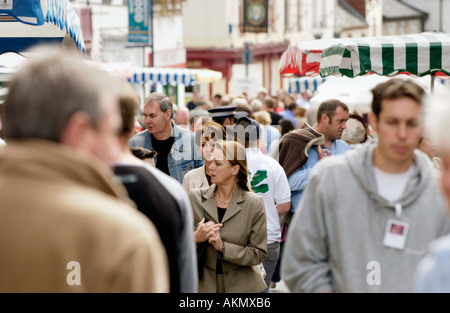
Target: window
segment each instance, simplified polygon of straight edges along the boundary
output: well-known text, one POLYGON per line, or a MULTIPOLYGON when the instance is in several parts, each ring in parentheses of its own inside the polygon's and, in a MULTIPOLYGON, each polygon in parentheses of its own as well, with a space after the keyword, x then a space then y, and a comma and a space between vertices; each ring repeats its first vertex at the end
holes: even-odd
POLYGON ((403 35, 406 34, 406 21, 400 21, 399 24, 399 29, 398 33, 399 35, 403 35))
POLYGON ((389 24, 388 22, 386 26, 387 28, 387 35, 390 36, 396 35, 396 23, 394 22, 389 22, 389 24))
POLYGON ((411 20, 409 23, 409 33, 413 34, 422 32, 421 31, 420 24, 419 20, 411 20))

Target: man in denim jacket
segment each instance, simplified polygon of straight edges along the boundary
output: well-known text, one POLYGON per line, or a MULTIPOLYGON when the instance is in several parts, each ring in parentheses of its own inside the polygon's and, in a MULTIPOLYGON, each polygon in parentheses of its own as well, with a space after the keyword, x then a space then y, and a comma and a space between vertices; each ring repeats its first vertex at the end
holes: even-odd
POLYGON ((202 166, 204 162, 199 149, 194 143, 195 138, 195 134, 191 131, 178 126, 172 121, 173 115, 173 106, 169 98, 163 93, 156 92, 145 98, 143 113, 147 129, 133 136, 129 141, 129 147, 142 147, 159 152, 155 158, 155 166, 162 171, 182 183, 185 174, 191 170, 202 166))

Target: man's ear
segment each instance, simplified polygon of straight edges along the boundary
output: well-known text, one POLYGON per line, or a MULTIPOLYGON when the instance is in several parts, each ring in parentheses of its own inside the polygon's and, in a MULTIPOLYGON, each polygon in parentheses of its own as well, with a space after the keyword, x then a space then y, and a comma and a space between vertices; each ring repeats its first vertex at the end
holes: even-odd
POLYGON ((320 123, 323 121, 326 125, 327 124, 329 123, 329 118, 327 114, 325 113, 324 112, 321 116, 320 121, 317 122, 320 123))
POLYGON ((165 113, 164 112, 167 121, 170 121, 171 120, 172 112, 169 108, 165 113))
POLYGON ((372 130, 376 132, 377 131, 378 131, 377 125, 378 121, 376 115, 372 112, 371 111, 368 115, 369 126, 370 125, 372 129, 372 130))
POLYGON ((69 119, 61 135, 60 139, 62 144, 75 148, 84 146, 89 142, 89 138, 92 134, 92 129, 91 122, 90 118, 87 113, 83 112, 75 112, 69 119))

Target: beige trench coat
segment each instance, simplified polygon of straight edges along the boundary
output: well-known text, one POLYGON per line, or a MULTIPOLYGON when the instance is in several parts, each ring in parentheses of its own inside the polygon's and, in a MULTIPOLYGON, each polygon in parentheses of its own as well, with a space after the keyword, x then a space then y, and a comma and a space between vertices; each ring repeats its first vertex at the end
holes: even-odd
POLYGON ((208 181, 206 177, 205 165, 204 165, 200 167, 192 170, 187 173, 186 174, 183 179, 182 185, 184 189, 188 192, 192 189, 209 187, 208 181))
MULTIPOLYGON (((252 192, 247 192, 237 187, 222 221, 223 226, 220 231, 222 240, 225 248, 222 263, 225 289, 226 293, 254 293, 261 292, 267 288, 265 283, 257 266, 267 257, 267 239, 266 220, 264 202, 262 197, 252 192)), ((190 190, 189 195, 193 208, 195 228, 204 216, 203 210, 207 211, 210 221, 218 222, 218 213, 214 193, 217 185, 214 184, 208 188, 190 190), (201 190, 203 190, 203 204, 201 198, 201 190)), ((203 279, 199 281, 199 293, 217 292, 216 273, 216 263, 218 254, 212 245, 208 244, 206 251, 207 253, 203 279)))

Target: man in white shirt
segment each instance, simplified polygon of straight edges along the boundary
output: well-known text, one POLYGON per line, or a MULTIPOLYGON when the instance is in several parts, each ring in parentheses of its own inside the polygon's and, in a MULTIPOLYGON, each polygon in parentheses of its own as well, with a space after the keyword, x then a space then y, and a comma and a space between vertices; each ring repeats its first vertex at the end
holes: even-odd
MULTIPOLYGON (((251 118, 245 117, 241 117, 237 122, 234 128, 234 140, 242 144, 246 149, 247 167, 250 175, 251 189, 256 193, 263 197, 266 211, 267 235, 268 257, 262 262, 266 272, 265 281, 269 287, 277 263, 280 250, 281 231, 280 222, 280 217, 288 212, 290 207, 290 190, 288 181, 284 170, 278 162, 269 156, 262 153, 260 149, 260 136, 263 130, 260 124, 251 118)), ((269 291, 268 287, 265 292, 269 291)))

